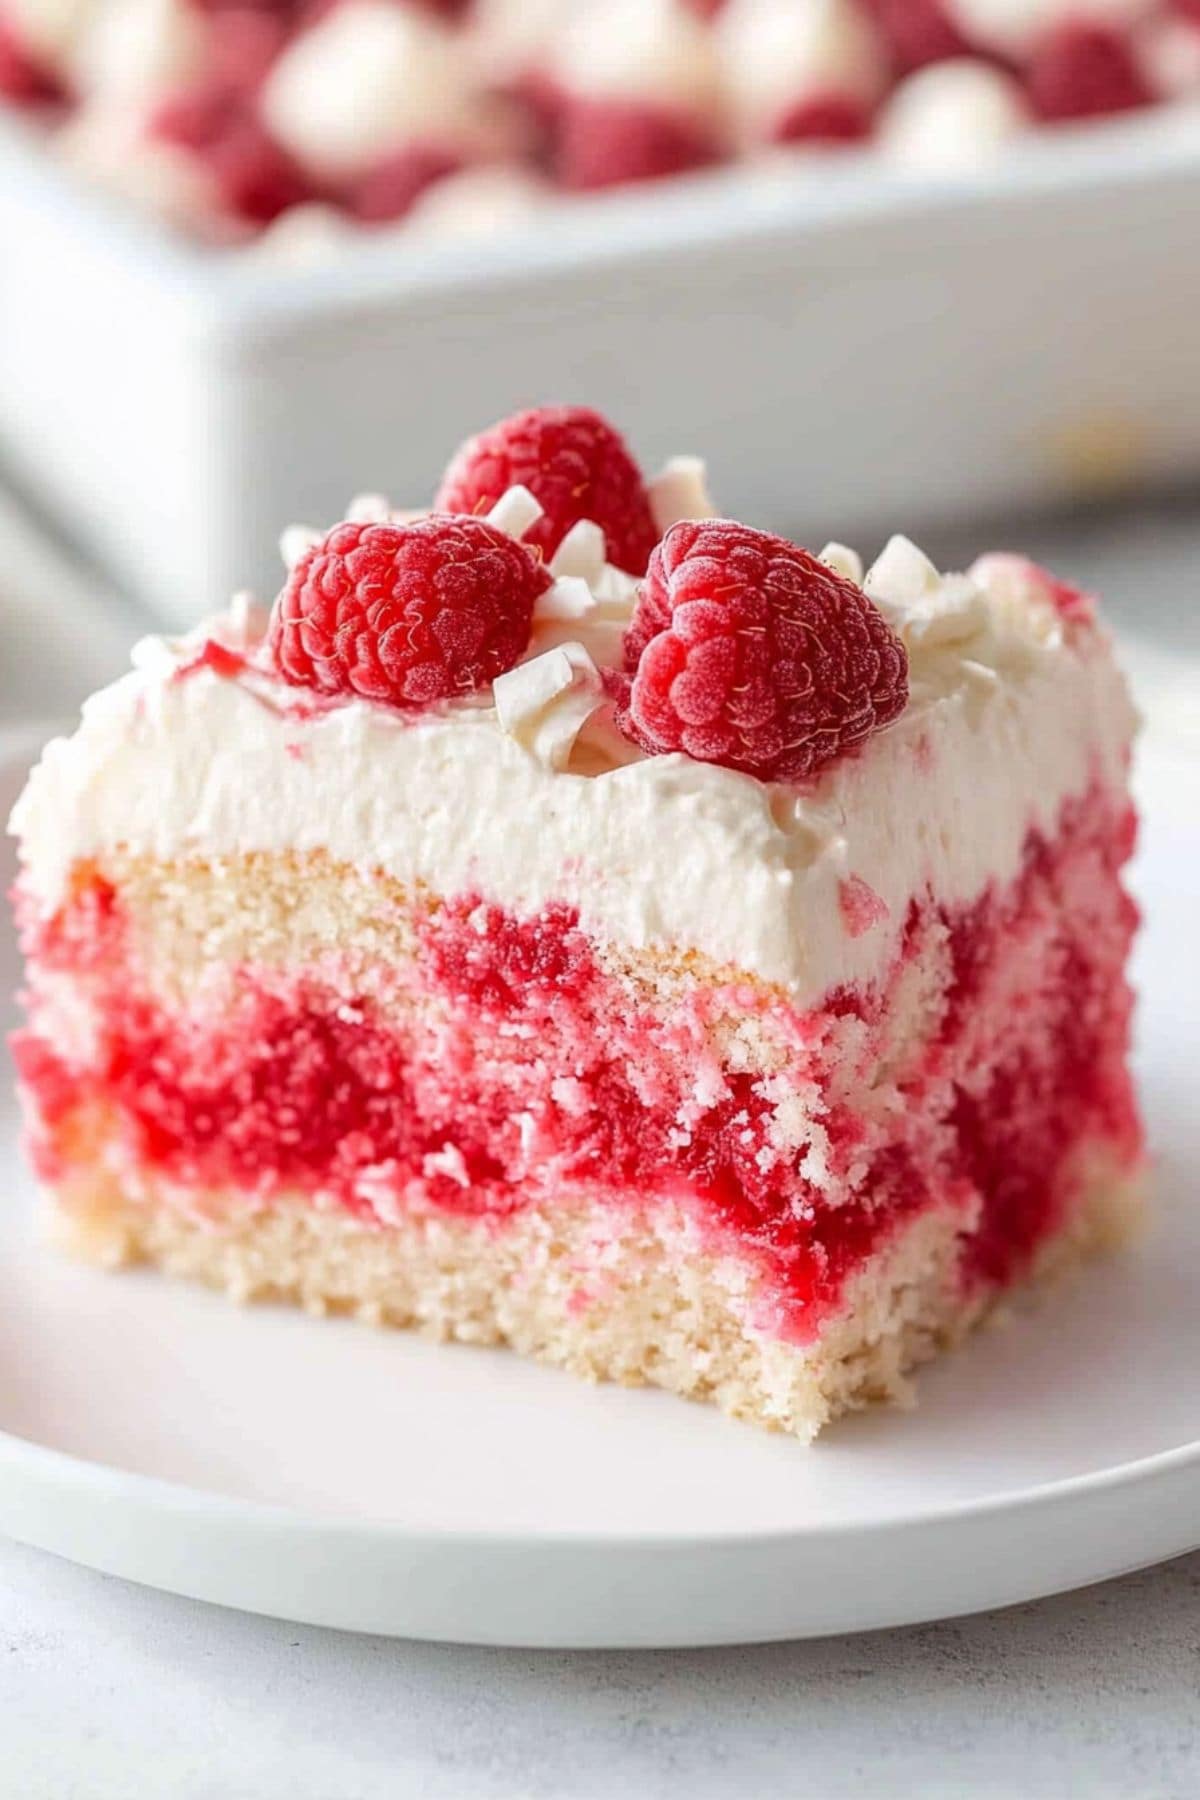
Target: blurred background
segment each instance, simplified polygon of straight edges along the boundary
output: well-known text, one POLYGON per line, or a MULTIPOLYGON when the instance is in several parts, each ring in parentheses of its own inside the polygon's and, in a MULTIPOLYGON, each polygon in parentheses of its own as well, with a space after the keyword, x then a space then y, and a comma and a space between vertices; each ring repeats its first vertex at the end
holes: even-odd
POLYGON ((279 583, 278 536, 290 521, 328 525, 357 491, 384 491, 397 505, 425 504, 458 440, 518 406, 584 400, 612 417, 649 471, 673 452, 703 452, 719 508, 816 546, 834 537, 872 552, 900 529, 950 567, 993 545, 1021 549, 1104 595, 1178 739, 1196 748, 1200 486, 1200 0, 0 0, 0 731, 68 714, 88 689, 124 666, 129 640, 157 622, 181 628, 247 586, 268 598, 279 583))

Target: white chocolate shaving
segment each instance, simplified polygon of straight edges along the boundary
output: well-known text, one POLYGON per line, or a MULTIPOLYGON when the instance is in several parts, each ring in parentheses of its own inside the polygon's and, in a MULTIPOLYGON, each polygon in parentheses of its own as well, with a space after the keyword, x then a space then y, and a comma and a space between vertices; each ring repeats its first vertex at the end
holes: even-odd
POLYGON ((543 514, 544 509, 527 487, 516 485, 506 491, 487 514, 487 522, 518 541, 526 534, 543 514))
POLYGON ((863 565, 861 556, 854 549, 835 541, 830 541, 820 552, 818 560, 835 572, 859 586, 863 584, 863 565))
POLYGON ((863 583, 864 589, 870 598, 884 607, 908 605, 935 589, 940 579, 938 570, 929 558, 907 537, 897 534, 892 536, 866 574, 863 583))
POLYGON ((384 495, 377 493, 364 493, 354 497, 347 508, 345 517, 348 522, 372 524, 389 522, 393 516, 389 501, 384 495))
POLYGON ((540 596, 535 606, 535 622, 583 620, 596 611, 596 602, 588 582, 581 577, 564 575, 557 578, 549 589, 540 596))
POLYGON ((581 520, 574 525, 563 538, 550 564, 551 573, 556 577, 577 577, 589 583, 597 581, 604 570, 606 559, 606 542, 603 530, 591 520, 581 520))
POLYGON ((663 535, 676 523, 686 520, 702 520, 718 516, 707 487, 706 464, 702 458, 691 456, 678 456, 670 459, 648 488, 652 514, 659 534, 663 535))
POLYGON ((311 527, 299 524, 288 526, 281 535, 279 548, 283 563, 289 572, 299 563, 306 554, 320 542, 324 534, 311 527))
POLYGON ((556 770, 566 768, 579 732, 604 700, 603 683, 594 662, 582 644, 571 642, 558 646, 509 671, 495 680, 493 691, 497 717, 503 730, 545 765, 556 770))

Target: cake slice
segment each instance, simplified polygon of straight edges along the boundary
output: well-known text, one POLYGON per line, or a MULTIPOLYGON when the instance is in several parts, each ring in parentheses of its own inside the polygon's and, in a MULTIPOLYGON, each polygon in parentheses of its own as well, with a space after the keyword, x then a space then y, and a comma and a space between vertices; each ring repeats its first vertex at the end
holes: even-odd
POLYGON ((907 1372, 1017 1285, 1119 1238, 1137 1213, 1142 1139, 1127 1064, 1131 1000, 1124 969, 1137 914, 1120 881, 1135 833, 1127 782, 1133 712, 1091 600, 1018 557, 994 555, 945 577, 907 540, 894 538, 868 572, 838 545, 818 556, 710 512, 698 465, 681 459, 648 485, 615 431, 586 409, 562 407, 510 420, 463 447, 429 516, 366 501, 329 533, 287 533, 288 578, 269 618, 244 601, 185 640, 142 643, 130 673, 88 702, 75 736, 49 745, 14 814, 29 1021, 15 1044, 34 1166, 78 1250, 104 1265, 143 1261, 229 1290, 528 1353, 588 1376, 657 1384, 807 1440, 844 1409, 908 1394, 907 1372))

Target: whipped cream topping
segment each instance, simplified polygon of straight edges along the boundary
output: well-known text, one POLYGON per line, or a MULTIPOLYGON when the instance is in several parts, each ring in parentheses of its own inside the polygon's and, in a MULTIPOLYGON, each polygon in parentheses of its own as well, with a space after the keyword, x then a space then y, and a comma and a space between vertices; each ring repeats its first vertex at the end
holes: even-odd
POLYGON ((470 15, 471 30, 468 45, 483 78, 495 85, 518 83, 537 71, 555 34, 572 15, 587 10, 595 0, 474 0, 470 15))
POLYGON ((1151 18, 1140 27, 1134 38, 1134 50, 1143 76, 1153 91, 1166 98, 1177 100, 1193 100, 1200 96, 1200 14, 1194 20, 1180 14, 1151 18))
POLYGON ((718 38, 724 52, 735 113, 743 135, 754 136, 770 130, 788 108, 810 97, 835 95, 873 105, 888 86, 889 67, 882 40, 858 0, 813 0, 799 9, 792 0, 730 0, 718 16, 718 38))
POLYGON ((68 67, 76 47, 92 22, 102 13, 105 0, 4 0, 3 9, 6 21, 20 42, 25 45, 50 68, 62 72, 68 67))
POLYGON ((712 34, 682 0, 594 0, 592 5, 569 11, 549 50, 548 63, 553 77, 572 93, 636 104, 640 103, 707 118, 718 103, 720 77, 712 34))
POLYGON ((425 189, 401 222, 404 230, 434 237, 481 238, 501 238, 508 232, 528 222, 552 200, 554 190, 542 177, 515 164, 500 164, 466 168, 444 177, 425 189))
POLYGON ((960 57, 919 69, 900 83, 888 101, 880 121, 879 142, 896 164, 914 169, 950 173, 983 165, 1031 122, 1019 84, 1013 77, 978 58, 960 57))
POLYGON ((189 0, 109 0, 89 21, 79 37, 71 59, 71 73, 76 90, 88 95, 103 94, 106 98, 130 103, 150 99, 180 86, 205 67, 209 49, 209 25, 204 13, 189 0))
POLYGON ((292 42, 272 69, 262 92, 262 113, 278 140, 305 166, 319 176, 349 178, 398 149, 416 143, 468 148, 480 140, 480 98, 452 34, 418 8, 392 4, 390 0, 345 0, 292 42))
MULTIPOLYGON (((1016 557, 983 558, 967 575, 942 576, 907 540, 893 540, 864 579, 910 649, 912 700, 900 719, 804 789, 773 784, 679 755, 646 756, 617 733, 601 686, 636 597, 636 584, 606 563, 596 527, 578 526, 558 551, 526 658, 485 696, 414 717, 360 699, 326 700, 280 681, 261 652, 267 617, 243 596, 229 616, 179 643, 150 638, 135 650, 133 671, 89 700, 75 736, 50 743, 13 815, 27 890, 48 910, 60 902, 74 861, 118 851, 169 858, 249 852, 316 852, 446 894, 478 893, 521 912, 565 901, 598 939, 628 946, 696 950, 815 1002, 834 985, 877 977, 894 957, 910 899, 928 893, 945 903, 966 902, 1017 873, 1029 828, 1053 829, 1061 804, 1099 779, 1121 785, 1134 718, 1104 635, 1089 623, 1065 624, 1035 567, 1016 557), (846 887, 868 900, 847 923, 846 887), (198 654, 214 638, 235 656, 198 654)), ((515 525, 529 512, 519 496, 500 503, 515 525)), ((853 553, 830 545, 830 564, 853 567, 853 553)))

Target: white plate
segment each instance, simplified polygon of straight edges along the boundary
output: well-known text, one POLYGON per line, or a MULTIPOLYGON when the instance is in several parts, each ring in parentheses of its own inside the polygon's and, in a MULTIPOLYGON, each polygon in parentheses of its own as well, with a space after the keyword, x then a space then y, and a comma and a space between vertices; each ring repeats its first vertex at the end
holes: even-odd
MULTIPOLYGON (((268 1310, 237 1311, 220 1298, 141 1273, 115 1277, 66 1263, 39 1242, 7 1100, 0 1149, 6 1197, 0 1221, 0 1530, 79 1561, 173 1591, 298 1620, 414 1637, 543 1646, 692 1645, 812 1635, 918 1621, 1019 1601, 1099 1579, 1200 1546, 1200 1214, 1193 1187, 1199 1149, 1193 1065, 1199 996, 1193 943, 1200 841, 1193 805, 1194 765, 1161 754, 1145 759, 1143 785, 1152 814, 1138 880, 1153 925, 1141 948, 1141 1073, 1158 1160, 1156 1225, 1138 1251, 1089 1273, 1049 1309, 989 1333, 925 1374, 916 1414, 877 1412, 837 1427, 811 1452, 657 1393, 590 1388, 517 1359, 268 1310)), ((17 976, 11 936, 0 945, 0 983, 10 992, 17 976)), ((11 763, 0 784, 5 805, 18 780, 11 763)))

